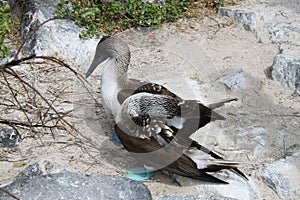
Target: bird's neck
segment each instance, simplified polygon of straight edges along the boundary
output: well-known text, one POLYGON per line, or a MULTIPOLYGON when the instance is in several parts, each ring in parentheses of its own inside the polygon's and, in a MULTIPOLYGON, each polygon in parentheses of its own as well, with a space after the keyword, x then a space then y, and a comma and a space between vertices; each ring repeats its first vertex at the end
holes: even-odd
POLYGON ((120 103, 118 101, 117 97, 120 90, 123 89, 124 85, 128 82, 127 69, 128 71, 128 63, 121 62, 121 61, 117 59, 113 59, 105 66, 104 71, 102 75, 101 86, 101 90, 102 102, 107 112, 112 113, 115 117, 120 107, 120 103))

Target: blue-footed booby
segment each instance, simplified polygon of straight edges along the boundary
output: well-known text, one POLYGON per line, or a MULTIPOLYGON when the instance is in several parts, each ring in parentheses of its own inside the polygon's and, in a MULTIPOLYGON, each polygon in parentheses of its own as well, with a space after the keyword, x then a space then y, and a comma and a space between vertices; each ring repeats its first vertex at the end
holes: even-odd
POLYGON ((216 120, 225 120, 223 116, 213 111, 216 108, 220 107, 225 103, 237 100, 236 98, 228 99, 206 106, 196 100, 184 100, 163 86, 155 83, 151 83, 129 78, 127 73, 130 62, 130 50, 127 44, 120 37, 114 36, 105 36, 100 41, 97 46, 95 55, 91 65, 87 72, 86 77, 90 76, 99 64, 105 65, 101 80, 101 90, 102 102, 107 111, 112 113, 116 122, 115 129, 117 135, 124 147, 143 163, 147 170, 151 171, 150 169, 156 170, 162 168, 180 175, 200 180, 217 183, 226 183, 226 182, 208 174, 208 172, 214 172, 223 169, 230 169, 241 176, 247 179, 245 175, 237 169, 237 162, 226 161, 216 154, 189 138, 193 133, 210 122, 216 120))

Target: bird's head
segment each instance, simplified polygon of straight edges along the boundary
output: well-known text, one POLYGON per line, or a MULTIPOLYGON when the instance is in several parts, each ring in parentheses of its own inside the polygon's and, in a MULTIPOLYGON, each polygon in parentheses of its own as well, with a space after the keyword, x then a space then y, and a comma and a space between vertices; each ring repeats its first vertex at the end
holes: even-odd
POLYGON ((124 70, 128 71, 127 70, 128 65, 130 61, 130 50, 127 44, 124 40, 117 36, 104 36, 98 43, 96 48, 96 52, 91 65, 90 66, 86 74, 86 77, 90 76, 95 69, 96 69, 99 64, 103 63, 108 60, 114 59, 123 65, 117 65, 123 67, 127 68, 124 70))

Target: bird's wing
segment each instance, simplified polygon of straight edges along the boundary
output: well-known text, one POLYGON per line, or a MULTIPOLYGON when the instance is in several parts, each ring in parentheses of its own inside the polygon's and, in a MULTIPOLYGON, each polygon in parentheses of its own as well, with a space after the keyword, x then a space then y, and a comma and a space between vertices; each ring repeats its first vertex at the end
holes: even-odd
POLYGON ((175 99, 179 102, 183 101, 182 100, 180 97, 173 93, 165 87, 159 84, 153 83, 146 83, 138 87, 134 92, 134 94, 141 93, 149 93, 159 95, 164 95, 169 96, 175 99))
MULTIPOLYGON (((172 128, 179 130, 180 133, 188 137, 200 128, 203 127, 211 121, 218 120, 224 120, 225 118, 199 102, 195 100, 184 100, 176 96, 163 87, 157 84, 144 84, 134 92, 134 94, 126 98, 122 103, 126 102, 126 104, 136 104, 136 107, 143 108, 145 109, 139 111, 144 113, 141 113, 131 118, 136 124, 145 126, 146 120, 155 120, 161 124, 165 124, 172 128)), ((140 129, 136 132, 140 134, 140 129)), ((124 90, 119 93, 120 94, 126 90, 124 90)), ((121 106, 124 108, 129 106, 121 106)), ((148 135, 154 135, 152 133, 148 135)), ((126 116, 123 118, 126 119, 126 116)), ((131 92, 130 90, 127 91, 131 92)))
POLYGON ((180 97, 173 93, 165 87, 159 84, 154 83, 150 83, 148 82, 135 79, 130 79, 123 88, 118 94, 118 100, 120 103, 121 104, 123 103, 125 99, 135 94, 142 93, 146 93, 160 95, 164 95, 169 96, 175 99, 179 102, 182 100, 180 97))
POLYGON ((120 103, 122 104, 126 98, 136 94, 145 93, 156 95, 161 95, 171 97, 172 101, 176 102, 180 108, 180 112, 178 112, 176 116, 168 119, 168 125, 175 129, 182 130, 180 131, 188 136, 188 137, 200 128, 212 121, 219 120, 225 120, 225 117, 224 117, 213 110, 224 105, 226 103, 237 100, 237 98, 230 98, 205 106, 200 102, 196 100, 184 100, 163 86, 155 83, 149 83, 134 79, 130 79, 130 81, 125 88, 119 92, 118 97, 120 103))
POLYGON ((164 129, 162 129, 162 133, 156 135, 148 138, 141 138, 133 136, 120 128, 119 124, 115 124, 115 128, 116 132, 121 142, 128 151, 132 153, 132 156, 138 159, 143 164, 148 167, 156 169, 163 169, 183 176, 203 181, 224 184, 228 183, 207 173, 218 171, 224 169, 229 169, 234 171, 235 173, 240 172, 239 176, 247 177, 235 167, 239 164, 236 162, 224 160, 221 157, 216 159, 210 154, 215 154, 204 147, 200 145, 202 149, 199 149, 193 144, 197 142, 190 139, 184 142, 181 140, 177 140, 176 136, 171 135, 163 133, 164 129))
POLYGON ((237 162, 226 161, 217 155, 203 147, 183 134, 178 134, 179 130, 168 125, 168 118, 176 116, 178 112, 178 104, 172 97, 163 95, 156 95, 144 93, 138 93, 125 100, 118 115, 116 127, 116 132, 121 142, 128 151, 135 153, 135 157, 139 159, 145 165, 158 169, 165 168, 170 171, 184 176, 206 181, 218 183, 227 183, 206 173, 213 172, 223 169, 236 169, 237 162))
POLYGON ((172 135, 164 133, 164 129, 161 130, 161 132, 153 136, 145 138, 140 137, 136 137, 136 134, 132 134, 122 128, 122 124, 115 124, 115 130, 118 137, 123 145, 128 151, 132 153, 132 156, 141 161, 145 165, 158 170, 167 166, 179 158, 183 153, 187 147, 177 144, 176 139, 174 139, 172 135))
POLYGON ((137 89, 137 88, 141 87, 145 84, 149 84, 146 82, 141 80, 135 79, 129 79, 129 81, 123 84, 125 84, 122 88, 117 95, 118 100, 121 105, 128 97, 129 97, 135 94, 135 92, 137 89))
MULTIPOLYGON (((248 180, 248 179, 245 174, 244 174, 236 167, 233 166, 237 164, 236 162, 231 162, 231 163, 228 161, 223 159, 223 158, 212 151, 201 145, 197 142, 196 141, 192 141, 190 146, 191 148, 199 150, 207 154, 208 154, 213 158, 218 160, 220 164, 221 163, 224 162, 225 165, 227 163, 229 167, 231 164, 231 168, 228 168, 233 172, 246 180, 248 180)), ((216 160, 215 161, 216 163, 216 160)), ((213 167, 212 168, 213 170, 213 167)))
POLYGON ((144 93, 149 93, 157 95, 165 95, 173 98, 177 102, 180 107, 180 113, 175 117, 170 120, 169 125, 175 127, 173 128, 180 129, 185 128, 184 132, 192 134, 193 133, 200 128, 204 126, 211 121, 220 120, 226 120, 223 116, 211 110, 220 107, 226 103, 237 100, 236 98, 227 99, 207 106, 204 105, 200 102, 196 100, 184 100, 169 90, 165 87, 161 85, 153 83, 140 83, 140 86, 135 90, 133 94, 144 93), (182 125, 185 124, 185 127, 182 125))
POLYGON ((120 128, 136 137, 144 138, 155 137, 160 141, 160 138, 159 134, 173 135, 173 131, 167 127, 167 121, 178 115, 180 108, 177 103, 172 97, 164 95, 156 95, 145 93, 139 93, 131 96, 126 99, 121 106, 121 108, 116 118, 116 123, 120 124, 120 128))
MULTIPOLYGON (((169 125, 177 129, 180 134, 184 134, 187 138, 188 137, 199 129, 203 127, 212 121, 219 120, 225 120, 225 117, 217 113, 196 100, 185 100, 180 103, 179 102, 180 110, 180 116, 177 116, 177 118, 180 117, 184 123, 182 123, 182 126, 174 126, 175 122, 169 125)), ((172 119, 176 119, 175 117, 172 119)))

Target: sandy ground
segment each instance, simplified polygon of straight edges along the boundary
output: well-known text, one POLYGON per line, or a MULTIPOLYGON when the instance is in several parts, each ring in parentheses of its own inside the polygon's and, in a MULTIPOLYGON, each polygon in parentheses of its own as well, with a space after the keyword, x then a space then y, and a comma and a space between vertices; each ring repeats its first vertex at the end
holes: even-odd
MULTIPOLYGON (((230 20, 222 17, 215 16, 201 19, 182 20, 174 24, 165 25, 159 29, 128 30, 120 34, 128 43, 132 51, 132 64, 130 68, 130 77, 158 82, 163 84, 184 98, 198 99, 207 104, 229 97, 238 97, 239 101, 227 105, 217 110, 227 117, 226 121, 212 123, 196 133, 192 137, 201 143, 214 150, 226 158, 244 162, 241 168, 256 184, 262 198, 269 199, 277 199, 276 194, 256 179, 255 170, 266 163, 270 163, 284 156, 285 149, 295 144, 300 139, 299 124, 300 97, 289 90, 284 88, 278 83, 266 77, 263 70, 272 65, 273 59, 279 50, 277 45, 257 43, 255 36, 230 20), (223 78, 241 69, 245 74, 245 86, 230 91, 222 82, 223 78)), ((12 149, 0 149, 1 162, 0 173, 0 184, 6 183, 25 167, 15 166, 21 161, 27 164, 46 158, 56 162, 70 170, 87 173, 98 173, 111 174, 123 176, 131 160, 126 157, 126 151, 118 144, 112 141, 113 122, 111 116, 106 115, 100 103, 99 78, 102 68, 98 69, 88 81, 91 85, 83 84, 63 69, 59 69, 55 66, 40 67, 29 75, 23 73, 25 79, 32 80, 32 76, 38 76, 35 83, 45 96, 53 96, 53 91, 60 93, 55 105, 73 108, 73 112, 66 119, 79 130, 80 134, 71 131, 72 135, 63 130, 52 129, 53 135, 48 131, 38 134, 25 129, 21 132, 23 136, 35 136, 25 138, 19 147, 12 149), (49 74, 52 68, 56 73, 49 74)), ((157 172, 153 178, 145 182, 154 197, 164 194, 192 194, 198 191, 193 187, 180 187, 167 176, 161 172, 157 172)), ((22 118, 21 112, 14 109, 1 109, 1 116, 15 116, 15 119, 22 118)), ((12 99, 8 89, 3 86, 2 99, 12 99)), ((84 74, 89 66, 83 66, 78 70, 84 74)))

